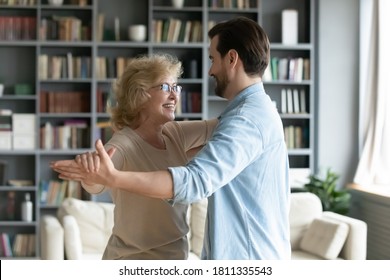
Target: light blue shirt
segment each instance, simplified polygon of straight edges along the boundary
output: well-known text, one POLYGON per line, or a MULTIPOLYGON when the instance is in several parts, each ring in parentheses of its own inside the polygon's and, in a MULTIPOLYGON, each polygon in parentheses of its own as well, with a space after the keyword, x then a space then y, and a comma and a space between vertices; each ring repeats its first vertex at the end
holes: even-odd
POLYGON ((249 87, 244 90, 230 102, 220 117, 218 125, 208 143, 193 160, 184 167, 169 168, 174 180, 174 194, 173 203, 179 202, 192 203, 208 196, 208 207, 202 259, 262 259, 266 260, 281 259, 290 259, 291 253, 290 243, 289 222, 290 191, 288 174, 289 170, 288 155, 285 143, 282 123, 277 110, 264 90, 262 82, 249 87))

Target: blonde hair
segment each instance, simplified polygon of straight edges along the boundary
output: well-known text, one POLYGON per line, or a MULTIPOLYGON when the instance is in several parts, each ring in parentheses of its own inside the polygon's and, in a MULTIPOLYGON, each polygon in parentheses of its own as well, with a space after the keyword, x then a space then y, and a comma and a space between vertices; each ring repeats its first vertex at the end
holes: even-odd
POLYGON ((107 104, 108 111, 111 115, 111 124, 114 130, 122 129, 123 127, 128 126, 134 128, 138 126, 139 115, 142 105, 148 101, 150 97, 147 91, 162 78, 166 76, 172 76, 177 80, 183 72, 182 64, 175 56, 167 54, 153 54, 149 56, 145 55, 130 59, 122 75, 113 85, 113 96, 116 101, 116 104, 107 104))

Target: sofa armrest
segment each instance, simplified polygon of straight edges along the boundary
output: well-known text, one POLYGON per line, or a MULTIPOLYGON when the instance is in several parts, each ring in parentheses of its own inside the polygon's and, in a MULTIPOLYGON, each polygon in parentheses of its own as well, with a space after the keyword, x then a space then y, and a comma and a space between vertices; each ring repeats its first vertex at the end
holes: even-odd
POLYGON ((64 260, 64 231, 60 223, 56 217, 48 215, 44 215, 41 219, 40 229, 41 259, 48 260, 64 260))
POLYGON ((345 244, 340 254, 343 259, 354 260, 366 260, 367 238, 367 225, 364 221, 332 212, 324 211, 322 216, 329 219, 346 223, 349 227, 349 233, 346 240, 345 244))
POLYGON ((62 223, 64 230, 64 234, 65 254, 67 259, 70 260, 77 260, 82 259, 82 245, 79 226, 78 225, 75 218, 73 216, 69 215, 65 215, 62 219, 62 223))
POLYGON ((190 254, 189 259, 196 259, 201 257, 202 250, 203 246, 204 233, 205 229, 205 222, 207 214, 207 206, 208 202, 207 198, 197 202, 191 205, 190 214, 191 215, 190 222, 190 254))

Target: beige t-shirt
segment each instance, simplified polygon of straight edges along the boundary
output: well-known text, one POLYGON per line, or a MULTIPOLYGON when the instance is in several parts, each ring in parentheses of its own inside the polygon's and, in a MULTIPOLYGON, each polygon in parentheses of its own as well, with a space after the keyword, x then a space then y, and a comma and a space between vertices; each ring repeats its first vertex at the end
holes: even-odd
MULTIPOLYGON (((111 189, 111 195, 115 205, 114 216, 114 227, 102 259, 188 259, 188 242, 186 236, 188 232, 187 213, 188 205, 178 204, 172 206, 164 200, 145 197, 137 195, 118 189, 111 189)), ((168 122, 163 129, 163 135, 166 145, 166 150, 157 149, 146 142, 131 129, 127 127, 116 133, 113 136, 105 146, 105 148, 115 147, 116 151, 112 159, 117 170, 146 171, 163 170, 169 167, 184 165, 189 161, 185 152, 192 148, 204 145, 214 129, 215 121, 188 121, 183 122, 168 122)))

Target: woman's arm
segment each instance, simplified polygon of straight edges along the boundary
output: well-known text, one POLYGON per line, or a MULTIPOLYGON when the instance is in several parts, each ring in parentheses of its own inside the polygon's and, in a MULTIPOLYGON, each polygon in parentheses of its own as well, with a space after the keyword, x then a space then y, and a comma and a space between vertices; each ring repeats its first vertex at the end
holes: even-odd
POLYGON ((170 171, 140 172, 120 171, 115 168, 111 158, 115 150, 111 149, 106 152, 101 141, 97 140, 95 144, 96 149, 96 153, 86 153, 80 156, 80 158, 75 160, 63 160, 50 163, 51 168, 60 174, 59 178, 66 180, 72 180, 81 181, 93 185, 97 184, 102 185, 107 185, 129 191, 137 194, 155 198, 168 199, 173 198, 173 181, 170 171), (81 161, 88 163, 88 168, 85 169, 81 161))

